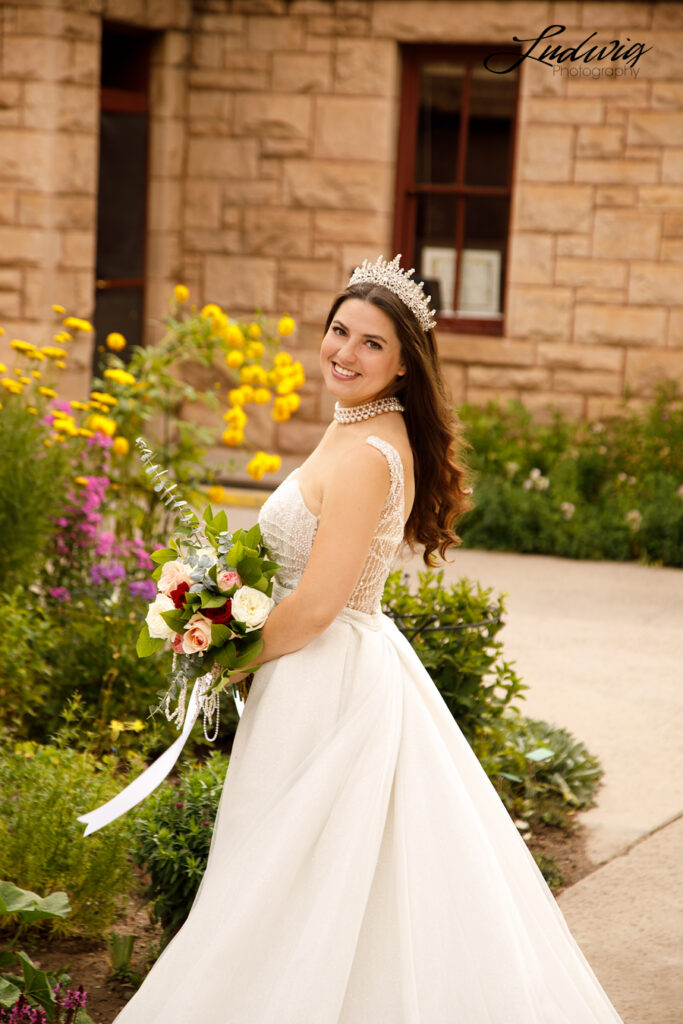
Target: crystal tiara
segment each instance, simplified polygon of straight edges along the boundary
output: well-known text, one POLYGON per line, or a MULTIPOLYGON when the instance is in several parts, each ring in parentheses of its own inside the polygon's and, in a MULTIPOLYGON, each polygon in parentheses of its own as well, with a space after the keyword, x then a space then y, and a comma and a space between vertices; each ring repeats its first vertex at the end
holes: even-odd
POLYGON ((368 282, 384 286, 394 293, 409 308, 425 331, 429 331, 436 326, 435 311, 430 308, 431 296, 425 296, 422 284, 411 280, 415 268, 405 271, 399 267, 400 253, 389 262, 380 257, 373 265, 366 259, 363 264, 355 269, 349 280, 347 287, 357 283, 368 282))

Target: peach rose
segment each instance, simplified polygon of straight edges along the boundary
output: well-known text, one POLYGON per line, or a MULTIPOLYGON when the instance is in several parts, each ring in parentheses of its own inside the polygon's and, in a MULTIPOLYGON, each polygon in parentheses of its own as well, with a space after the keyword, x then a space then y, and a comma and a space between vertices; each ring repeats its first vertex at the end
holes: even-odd
POLYGON ((183 653, 189 655, 197 652, 206 650, 210 645, 211 639, 211 621, 199 612, 193 615, 185 626, 185 632, 183 637, 182 646, 183 653))
POLYGON ((188 567, 181 559, 176 559, 163 564, 162 569, 158 583, 158 588, 161 593, 170 596, 171 591, 176 589, 180 583, 186 582, 190 586, 192 582, 188 567))

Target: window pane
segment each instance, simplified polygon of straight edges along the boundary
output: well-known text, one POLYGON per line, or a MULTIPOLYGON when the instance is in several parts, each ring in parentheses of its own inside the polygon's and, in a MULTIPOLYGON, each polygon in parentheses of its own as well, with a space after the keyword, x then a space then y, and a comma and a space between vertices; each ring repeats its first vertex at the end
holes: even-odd
POLYGON ((516 71, 503 75, 490 74, 485 68, 472 67, 470 86, 470 114, 469 118, 465 182, 472 185, 508 185, 510 153, 517 84, 516 71))
POLYGON ((146 203, 148 115, 102 111, 101 117, 97 256, 97 276, 106 280, 142 278, 143 273, 146 203))
POLYGON ((436 183, 453 183, 456 179, 458 145, 462 99, 462 85, 465 71, 463 65, 444 62, 427 62, 421 67, 416 163, 416 182, 421 184, 436 183))
POLYGON ((415 257, 416 269, 415 279, 424 281, 426 293, 431 295, 433 307, 443 314, 452 313, 455 275, 455 245, 457 200, 454 196, 434 195, 423 195, 418 198, 415 257))
POLYGON ((468 197, 465 201, 465 230, 458 304, 458 313, 462 315, 498 318, 502 311, 503 288, 509 204, 509 197, 468 197))

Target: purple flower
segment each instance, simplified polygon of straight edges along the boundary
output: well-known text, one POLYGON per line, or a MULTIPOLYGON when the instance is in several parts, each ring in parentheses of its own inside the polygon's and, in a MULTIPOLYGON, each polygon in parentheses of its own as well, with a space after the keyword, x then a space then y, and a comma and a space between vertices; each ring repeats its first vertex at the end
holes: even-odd
POLYGON ((60 602, 66 602, 71 600, 71 595, 69 591, 66 587, 60 586, 58 587, 49 587, 48 590, 49 595, 54 599, 60 602))
POLYGON ((100 584, 106 582, 112 584, 119 580, 124 579, 126 575, 125 568, 121 565, 115 563, 110 565, 99 563, 91 566, 91 578, 94 584, 100 584))
POLYGON ((99 535, 96 548, 96 553, 98 556, 109 553, 115 545, 116 539, 114 534, 104 532, 99 535))
POLYGON ((155 582, 149 579, 134 581, 128 584, 130 594, 134 597, 140 597, 149 602, 153 601, 157 593, 157 588, 155 582))

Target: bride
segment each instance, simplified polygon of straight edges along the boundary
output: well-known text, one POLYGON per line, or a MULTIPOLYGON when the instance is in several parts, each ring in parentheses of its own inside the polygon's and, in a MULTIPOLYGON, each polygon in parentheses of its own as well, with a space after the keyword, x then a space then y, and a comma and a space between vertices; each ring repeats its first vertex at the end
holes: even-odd
POLYGON ((452 525, 469 502, 457 453, 456 428, 441 379, 429 300, 395 259, 359 266, 329 312, 320 357, 324 383, 336 401, 334 419, 314 453, 278 487, 260 511, 261 533, 280 568, 273 596, 277 602, 263 630, 264 647, 236 734, 204 878, 187 921, 117 1019, 117 1024, 609 1024, 620 1020, 571 934, 529 851, 434 685, 405 638, 379 608, 385 580, 402 542, 424 546, 426 562, 458 541, 452 525))

